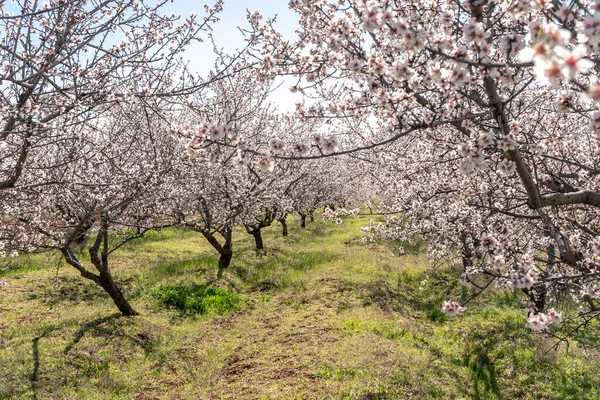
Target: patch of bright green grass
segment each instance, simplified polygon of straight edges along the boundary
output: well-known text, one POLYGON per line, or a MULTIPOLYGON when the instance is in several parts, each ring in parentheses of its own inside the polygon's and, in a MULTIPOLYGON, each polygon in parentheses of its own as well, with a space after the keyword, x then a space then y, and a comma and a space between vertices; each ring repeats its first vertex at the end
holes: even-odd
POLYGON ((205 315, 222 315, 239 309, 243 304, 242 299, 236 294, 227 292, 218 288, 197 285, 191 286, 161 286, 154 289, 150 292, 158 301, 161 305, 174 308, 183 313, 205 315))

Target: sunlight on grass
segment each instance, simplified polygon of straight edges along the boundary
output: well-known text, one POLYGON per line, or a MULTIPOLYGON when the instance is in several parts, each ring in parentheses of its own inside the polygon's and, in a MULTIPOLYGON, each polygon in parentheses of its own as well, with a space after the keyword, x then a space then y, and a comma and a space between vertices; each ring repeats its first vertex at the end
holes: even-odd
POLYGON ((131 399, 167 398, 282 399, 309 398, 362 399, 435 398, 478 399, 514 398, 531 399, 600 399, 600 350, 597 327, 576 340, 552 350, 553 342, 526 330, 523 298, 513 293, 491 292, 470 303, 466 313, 451 320, 439 311, 443 298, 466 299, 471 292, 457 284, 453 270, 429 268, 425 255, 415 250, 399 257, 396 243, 361 243, 359 227, 368 224, 369 218, 344 218, 344 225, 326 224, 318 220, 302 230, 297 220, 290 218, 290 236, 281 238, 279 225, 264 229, 265 253, 257 256, 250 236, 240 229, 235 232, 233 262, 220 281, 215 278, 218 255, 198 233, 165 228, 117 251, 111 261, 113 275, 141 315, 133 318, 120 317, 109 297, 51 254, 36 254, 0 273, 7 286, 0 288, 0 399, 26 398, 131 399))

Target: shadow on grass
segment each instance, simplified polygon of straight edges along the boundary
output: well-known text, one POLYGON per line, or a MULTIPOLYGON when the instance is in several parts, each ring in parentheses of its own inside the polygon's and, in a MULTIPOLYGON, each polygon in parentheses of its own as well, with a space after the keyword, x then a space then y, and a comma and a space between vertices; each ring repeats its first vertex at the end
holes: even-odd
POLYGON ((339 255, 323 251, 314 251, 291 253, 287 253, 275 248, 274 251, 258 257, 254 256, 252 262, 248 262, 244 260, 239 261, 230 267, 230 271, 234 273, 243 283, 249 286, 249 291, 254 292, 258 291, 262 292, 287 288, 293 285, 303 274, 321 266, 329 264, 339 259, 339 255))
POLYGON ((478 400, 482 398, 499 397, 501 393, 497 379, 497 375, 495 363, 490 355, 490 346, 492 343, 488 341, 474 348, 472 352, 467 354, 465 358, 465 365, 469 368, 473 382, 473 398, 478 400))
POLYGON ((85 324, 76 332, 74 337, 65 347, 63 352, 66 356, 82 339, 87 334, 93 334, 97 336, 103 336, 113 338, 117 337, 129 341, 138 346, 143 350, 146 357, 152 352, 156 345, 152 340, 149 334, 141 333, 137 333, 134 335, 130 335, 125 332, 119 322, 124 322, 131 319, 119 313, 115 313, 104 317, 97 318, 85 324))
POLYGON ((208 254, 196 258, 178 261, 162 264, 152 268, 152 273, 159 278, 177 276, 189 274, 191 272, 198 272, 202 274, 206 273, 211 270, 216 270, 218 265, 218 254, 208 254))
POLYGON ((39 385, 38 385, 40 366, 39 341, 46 336, 56 329, 58 329, 58 326, 52 325, 47 325, 38 336, 32 339, 32 344, 33 366, 32 372, 29 377, 33 400, 38 398, 39 385))
POLYGON ((40 363, 39 348, 39 340, 47 334, 45 332, 44 334, 33 339, 32 343, 33 351, 33 361, 34 361, 32 374, 30 376, 31 389, 33 394, 33 399, 38 399, 38 391, 39 389, 38 384, 40 363))
MULTIPOLYGON (((99 286, 86 279, 76 276, 59 276, 58 286, 49 284, 43 286, 39 289, 28 294, 26 300, 34 300, 38 299, 45 305, 52 307, 68 302, 79 302, 84 301, 88 302, 102 297, 107 295, 99 286)), ((118 281, 117 283, 122 289, 129 282, 118 281)))
POLYGON ((121 314, 116 313, 111 315, 95 319, 82 326, 76 333, 73 339, 64 349, 63 353, 66 354, 76 345, 77 345, 86 333, 99 330, 99 328, 103 323, 113 321, 123 317, 121 314))

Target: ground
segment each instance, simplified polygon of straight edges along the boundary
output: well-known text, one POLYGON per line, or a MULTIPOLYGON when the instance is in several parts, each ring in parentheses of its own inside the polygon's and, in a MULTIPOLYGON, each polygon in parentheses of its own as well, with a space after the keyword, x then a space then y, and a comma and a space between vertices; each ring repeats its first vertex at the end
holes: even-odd
POLYGON ((296 221, 290 221, 290 236, 282 239, 278 226, 269 227, 265 233, 266 254, 257 255, 252 248, 252 238, 240 230, 236 232, 234 262, 221 280, 216 280, 216 254, 198 233, 171 229, 152 234, 117 251, 112 261, 112 272, 141 316, 121 317, 108 297, 51 253, 21 258, 9 269, 0 272, 0 316, 0 398, 77 399, 440 399, 502 398, 545 399, 600 399, 598 328, 594 326, 572 340, 553 347, 556 342, 525 329, 525 299, 514 293, 493 292, 472 302, 464 314, 449 320, 439 310, 443 298, 465 299, 470 293, 456 282, 457 272, 445 267, 432 268, 420 246, 404 246, 410 251, 399 256, 397 243, 361 243, 359 227, 368 223, 369 216, 356 219, 347 218, 341 226, 315 221, 303 230, 296 221))

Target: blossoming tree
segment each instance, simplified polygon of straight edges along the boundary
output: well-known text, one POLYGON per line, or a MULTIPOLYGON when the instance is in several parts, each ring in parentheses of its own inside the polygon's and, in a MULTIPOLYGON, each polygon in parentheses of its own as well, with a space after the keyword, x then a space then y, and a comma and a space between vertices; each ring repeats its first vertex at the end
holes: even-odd
MULTIPOLYGON (((353 128, 334 152, 340 154, 374 149, 398 160, 385 184, 394 185, 397 177, 403 177, 391 204, 412 203, 395 209, 408 213, 426 213, 420 231, 443 229, 438 220, 448 221, 447 212, 458 218, 446 226, 461 228, 451 235, 455 247, 465 251, 465 265, 476 249, 476 259, 496 260, 499 264, 511 262, 517 275, 512 279, 503 264, 475 270, 489 274, 495 282, 511 282, 528 290, 538 283, 545 283, 543 293, 558 292, 572 296, 581 306, 584 317, 597 317, 600 309, 594 301, 596 282, 599 276, 597 211, 600 204, 600 191, 598 185, 598 84, 596 64, 600 31, 596 4, 576 1, 413 1, 367 0, 317 1, 293 0, 289 6, 299 14, 300 32, 298 40, 287 40, 256 12, 249 17, 252 26, 247 39, 254 44, 262 76, 293 75, 299 79, 292 89, 320 100, 297 108, 302 117, 334 120, 349 125, 360 119, 374 129, 367 134, 353 128), (417 155, 407 154, 398 146, 406 146, 417 155), (412 177, 403 173, 406 168, 416 172, 412 177)), ((545 330, 550 312, 537 309, 529 326, 545 330)), ((462 309, 450 301, 443 306, 452 316, 462 309)), ((463 281, 469 282, 469 268, 463 281)))
POLYGON ((181 62, 181 53, 191 41, 200 40, 201 32, 207 30, 223 7, 218 1, 213 8, 206 6, 206 14, 202 19, 193 15, 185 19, 170 13, 166 14, 165 1, 90 1, 86 0, 66 1, 54 0, 47 2, 19 0, 0 4, 0 28, 3 33, 0 43, 0 81, 0 105, 2 112, 0 119, 0 190, 14 187, 20 177, 33 149, 62 142, 70 127, 83 126, 87 120, 98 118, 112 105, 121 101, 143 100, 148 97, 190 93, 204 83, 201 79, 186 71, 181 62), (180 74, 186 79, 176 80, 180 74))
POLYGON ((62 254, 68 264, 78 270, 82 277, 93 281, 105 291, 124 315, 133 315, 137 313, 124 297, 109 268, 110 255, 121 246, 141 236, 150 229, 158 229, 165 224, 163 205, 171 194, 172 159, 183 151, 180 143, 164 133, 168 127, 143 107, 114 107, 104 120, 95 124, 88 124, 74 133, 67 146, 57 144, 44 151, 43 157, 35 157, 35 162, 29 163, 20 179, 20 188, 6 189, 7 201, 0 204, 0 213, 3 217, 3 246, 14 251, 27 252, 42 250, 54 250, 62 254), (77 240, 88 231, 92 234, 88 245, 89 263, 80 257, 77 250, 86 240, 77 240))

